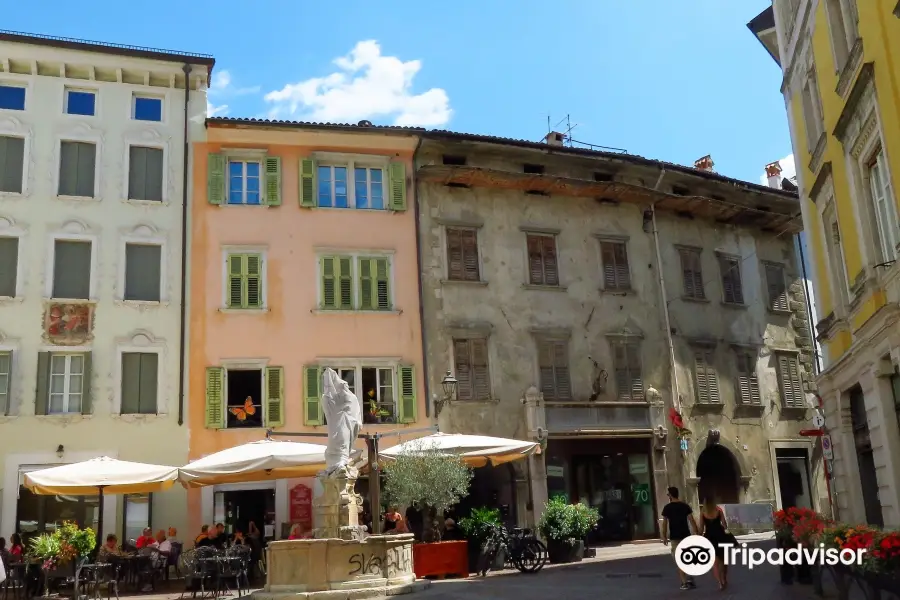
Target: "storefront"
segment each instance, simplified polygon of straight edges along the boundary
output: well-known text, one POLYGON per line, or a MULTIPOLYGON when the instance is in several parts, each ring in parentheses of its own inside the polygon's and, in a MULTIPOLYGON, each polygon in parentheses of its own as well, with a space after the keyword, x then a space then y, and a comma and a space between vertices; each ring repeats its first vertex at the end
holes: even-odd
POLYGON ((568 503, 581 502, 598 510, 600 517, 597 529, 589 538, 590 544, 621 540, 648 539, 658 537, 652 462, 652 440, 645 438, 582 439, 550 439, 545 454, 548 497, 564 497, 568 503))

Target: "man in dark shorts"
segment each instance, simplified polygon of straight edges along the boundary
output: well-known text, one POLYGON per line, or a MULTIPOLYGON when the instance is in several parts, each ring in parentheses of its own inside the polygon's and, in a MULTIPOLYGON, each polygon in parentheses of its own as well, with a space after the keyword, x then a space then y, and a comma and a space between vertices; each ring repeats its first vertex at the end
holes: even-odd
MULTIPOLYGON (((679 499, 679 491, 677 487, 669 487, 667 491, 668 503, 663 509, 662 542, 667 545, 671 542, 671 552, 674 559, 678 545, 683 539, 697 533, 697 527, 692 514, 692 508, 686 503, 679 499)), ((679 569, 679 575, 681 582, 681 590, 694 589, 695 583, 693 577, 689 576, 679 569)))

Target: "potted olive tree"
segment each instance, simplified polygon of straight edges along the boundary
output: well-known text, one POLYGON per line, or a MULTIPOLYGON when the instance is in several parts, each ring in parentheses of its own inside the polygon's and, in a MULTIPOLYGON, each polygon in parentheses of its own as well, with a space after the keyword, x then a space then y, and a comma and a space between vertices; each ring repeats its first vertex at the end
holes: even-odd
POLYGON ((440 542, 444 513, 466 495, 472 478, 471 469, 456 455, 443 453, 433 446, 420 445, 395 457, 384 465, 384 493, 388 503, 400 506, 411 506, 421 511, 423 516, 422 544, 416 544, 413 549, 413 563, 417 578, 432 575, 468 574, 467 545, 465 541, 440 542))
POLYGON ((547 542, 548 555, 551 563, 566 563, 580 561, 584 555, 584 540, 596 523, 599 517, 598 512, 594 509, 580 503, 572 505, 568 504, 561 498, 553 498, 546 505, 538 526, 539 531, 547 542))

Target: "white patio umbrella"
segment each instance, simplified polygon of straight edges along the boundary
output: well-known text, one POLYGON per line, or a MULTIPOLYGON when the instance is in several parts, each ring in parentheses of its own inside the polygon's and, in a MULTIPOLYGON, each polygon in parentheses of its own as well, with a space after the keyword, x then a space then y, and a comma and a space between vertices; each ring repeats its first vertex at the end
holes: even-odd
POLYGON ((314 476, 325 468, 325 445, 266 439, 233 447, 201 458, 186 465, 179 470, 179 479, 184 486, 189 488, 228 483, 237 483, 314 476))
POLYGON ((414 453, 423 449, 434 449, 451 454, 456 454, 470 467, 481 467, 488 464, 497 465, 525 458, 536 451, 539 443, 486 436, 461 434, 436 433, 431 435, 408 441, 384 450, 379 450, 379 456, 389 459, 405 453, 414 453))
POLYGON ((82 496, 99 494, 98 534, 102 533, 103 519, 104 495, 148 493, 165 490, 171 487, 177 479, 178 472, 176 467, 124 461, 104 456, 82 462, 67 464, 25 473, 24 484, 26 488, 37 494, 82 496))

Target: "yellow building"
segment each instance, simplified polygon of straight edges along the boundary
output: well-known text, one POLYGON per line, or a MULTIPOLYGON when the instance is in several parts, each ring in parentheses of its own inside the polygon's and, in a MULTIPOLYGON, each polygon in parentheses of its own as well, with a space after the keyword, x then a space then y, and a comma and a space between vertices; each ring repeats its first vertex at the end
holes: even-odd
POLYGON ((832 473, 833 505, 838 519, 897 527, 900 523, 900 283, 900 229, 897 216, 900 185, 900 4, 895 0, 774 0, 774 4, 747 25, 784 71, 782 90, 788 115, 819 317, 815 333, 823 349, 825 365, 817 383, 833 448, 832 473))

